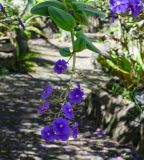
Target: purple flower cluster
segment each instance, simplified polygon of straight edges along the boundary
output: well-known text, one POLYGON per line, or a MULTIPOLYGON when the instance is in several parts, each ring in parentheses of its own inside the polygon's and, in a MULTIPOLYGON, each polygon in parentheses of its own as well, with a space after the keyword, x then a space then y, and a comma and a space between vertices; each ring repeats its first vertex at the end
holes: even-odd
POLYGON ((113 13, 113 14, 117 14, 127 12, 125 11, 130 11, 132 12, 132 16, 135 18, 139 15, 143 8, 143 5, 142 0, 110 0, 110 7, 113 13))
MULTIPOLYGON (((64 141, 68 140, 70 136, 73 136, 74 139, 77 139, 78 131, 78 124, 77 122, 73 123, 74 116, 75 117, 73 108, 73 104, 79 104, 81 103, 83 99, 84 93, 80 87, 80 84, 77 84, 77 87, 71 90, 67 93, 65 93, 69 95, 67 96, 69 100, 69 101, 64 102, 64 103, 61 107, 60 112, 57 114, 61 116, 53 120, 52 124, 50 125, 46 125, 41 131, 41 135, 47 142, 51 142, 55 140, 60 140, 64 141)), ((46 85, 48 86, 44 87, 43 91, 41 94, 41 98, 44 102, 40 105, 39 110, 38 108, 39 113, 44 113, 49 110, 49 103, 45 100, 48 98, 52 95, 53 89, 51 85, 46 85)), ((58 74, 62 74, 67 68, 67 62, 64 60, 61 59, 57 61, 54 66, 54 71, 58 74)))
MULTIPOLYGON (((73 89, 68 93, 70 102, 69 101, 64 103, 61 108, 61 112, 63 115, 63 117, 62 116, 57 118, 52 122, 52 126, 48 125, 45 126, 41 131, 41 136, 48 142, 50 142, 54 140, 60 140, 64 141, 68 140, 70 136, 73 136, 74 139, 77 139, 78 131, 78 123, 76 122, 71 124, 71 119, 74 119, 74 111, 72 106, 72 102, 74 104, 79 104, 83 99, 84 94, 80 87, 80 84, 77 84, 77 87, 73 89), (63 118, 64 116, 66 118, 63 118)), ((41 98, 45 101, 39 106, 38 111, 40 113, 44 113, 49 110, 50 103, 45 100, 48 98, 52 95, 53 89, 51 85, 46 85, 48 86, 45 86, 42 93, 41 94, 41 98)))
POLYGON ((71 135, 73 135, 73 136, 76 140, 78 132, 76 132, 76 127, 72 128, 70 128, 70 122, 66 119, 63 118, 63 117, 59 117, 53 121, 52 126, 48 126, 48 125, 44 127, 41 131, 41 136, 48 142, 50 142, 54 140, 60 140, 64 141, 68 140, 71 135))
MULTIPOLYGON (((50 142, 54 140, 60 140, 64 141, 68 140, 70 136, 73 136, 75 140, 76 138, 77 140, 78 130, 78 123, 76 122, 70 127, 71 125, 70 120, 74 118, 74 111, 71 103, 70 102, 66 102, 62 105, 61 110, 65 118, 61 117, 56 118, 52 123, 52 126, 48 125, 45 126, 41 131, 41 136, 48 142, 50 142)), ((39 106, 38 111, 40 114, 44 113, 48 111, 50 106, 49 102, 45 101, 52 95, 53 89, 53 87, 49 84, 46 86, 45 86, 41 94, 41 97, 43 101, 41 105, 39 106)), ((78 102, 79 104, 82 100, 84 95, 80 88, 80 86, 81 85, 77 84, 77 88, 76 88, 69 92, 70 96, 72 94, 73 95, 72 98, 70 97, 69 98, 72 102, 76 104, 78 102), (78 95, 80 96, 75 96, 78 95)))

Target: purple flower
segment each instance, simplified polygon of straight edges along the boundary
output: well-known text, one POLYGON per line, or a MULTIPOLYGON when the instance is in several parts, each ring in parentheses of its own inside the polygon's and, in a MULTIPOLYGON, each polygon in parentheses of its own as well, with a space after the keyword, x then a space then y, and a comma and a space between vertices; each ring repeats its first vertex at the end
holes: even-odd
POLYGON ((67 68, 67 62, 64 60, 61 59, 57 61, 54 66, 54 71, 58 74, 62 74, 67 68))
POLYGON ((44 127, 41 131, 41 136, 48 142, 50 142, 54 140, 55 136, 53 129, 48 125, 44 127))
POLYGON ((68 132, 70 128, 69 127, 69 121, 61 117, 59 117, 53 121, 53 127, 56 132, 57 133, 62 134, 63 133, 67 133, 68 132))
POLYGON ((113 13, 119 13, 126 12, 129 7, 129 0, 110 0, 110 7, 113 13))
POLYGON ((42 93, 41 92, 41 97, 42 99, 46 99, 46 98, 50 97, 53 91, 53 89, 51 85, 46 85, 48 86, 45 86, 42 93))
POLYGON ((138 14, 142 11, 143 7, 143 5, 142 0, 110 0, 110 7, 112 11, 114 14, 118 13, 122 13, 128 11, 128 10, 132 11, 132 14, 134 18, 138 16, 138 14))
POLYGON ((69 119, 74 118, 74 114, 72 106, 70 102, 66 102, 62 107, 62 111, 63 111, 65 117, 69 119))
POLYGON ((7 18, 7 14, 1 2, 0 5, 0 9, 2 13, 3 11, 3 13, 7 18))
POLYGON ((23 30, 25 30, 25 27, 21 19, 19 18, 17 18, 18 21, 23 30))
POLYGON ((72 135, 74 139, 77 139, 78 131, 78 124, 79 123, 75 122, 73 127, 72 130, 72 135))
POLYGON ((49 103, 48 102, 44 102, 39 106, 38 111, 39 113, 43 113, 47 111, 49 108, 49 103))
POLYGON ((56 133, 56 139, 61 140, 65 140, 63 141, 67 140, 68 140, 68 139, 71 134, 71 128, 69 126, 69 121, 61 117, 58 117, 57 119, 53 121, 53 128, 56 133))
POLYGON ((81 103, 81 102, 83 99, 84 93, 81 89, 79 84, 78 83, 77 88, 75 88, 71 91, 70 91, 68 95, 71 102, 77 104, 81 103))
POLYGON ((141 0, 129 0, 129 6, 132 12, 133 17, 135 18, 139 15, 143 8, 143 4, 141 0))
POLYGON ((63 133, 61 134, 56 134, 56 136, 55 136, 57 140, 67 141, 69 138, 70 134, 68 133, 63 133))

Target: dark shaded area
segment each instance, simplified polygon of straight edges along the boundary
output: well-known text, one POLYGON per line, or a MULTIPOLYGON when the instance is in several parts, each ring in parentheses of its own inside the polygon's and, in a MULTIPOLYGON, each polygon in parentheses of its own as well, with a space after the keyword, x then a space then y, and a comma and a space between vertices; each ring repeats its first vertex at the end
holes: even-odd
MULTIPOLYGON (((37 79, 27 75, 12 75, 6 78, 1 78, 0 97, 0 131, 1 129, 0 138, 0 159, 3 160, 34 160, 38 158, 43 160, 52 159, 56 160, 57 159, 95 159, 100 157, 109 160, 116 157, 121 156, 125 157, 126 154, 128 158, 124 159, 130 160, 139 159, 133 149, 125 149, 113 141, 110 141, 107 135, 103 135, 94 133, 96 126, 95 122, 85 117, 83 110, 79 110, 77 119, 80 123, 80 140, 75 141, 71 140, 68 142, 59 142, 47 143, 42 140, 39 134, 40 130, 45 124, 42 120, 37 112, 37 106, 40 104, 39 95, 42 90, 43 86, 49 83, 45 80, 37 79)), ((48 81, 56 87, 63 86, 65 82, 55 81, 48 81)))
POLYGON ((87 97, 86 102, 86 110, 87 116, 91 119, 95 121, 96 126, 97 126, 104 129, 109 134, 112 139, 114 139, 123 144, 126 144, 134 147, 138 150, 141 155, 144 155, 144 148, 142 144, 144 144, 143 138, 144 134, 143 130, 144 126, 144 113, 141 112, 138 107, 131 103, 126 104, 119 95, 111 95, 106 91, 102 89, 98 88, 99 89, 96 89, 87 97))

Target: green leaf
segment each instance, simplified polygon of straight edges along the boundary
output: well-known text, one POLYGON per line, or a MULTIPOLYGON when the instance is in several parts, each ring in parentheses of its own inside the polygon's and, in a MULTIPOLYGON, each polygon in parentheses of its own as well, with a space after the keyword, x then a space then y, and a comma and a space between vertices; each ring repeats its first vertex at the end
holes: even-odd
POLYGON ((86 45, 87 49, 88 49, 96 53, 101 53, 101 51, 93 45, 93 44, 87 37, 86 39, 86 45))
POLYGON ((130 75, 130 73, 122 69, 118 66, 114 64, 111 60, 106 60, 107 64, 111 67, 112 67, 112 69, 120 72, 127 75, 130 75))
POLYGON ((32 58, 36 58, 40 55, 37 53, 29 53, 25 54, 21 54, 20 56, 20 60, 23 61, 31 61, 32 58))
POLYGON ((48 7, 52 6, 57 8, 64 9, 65 9, 65 5, 61 2, 57 0, 48 0, 50 1, 45 1, 40 3, 36 5, 31 9, 31 13, 34 14, 40 15, 43 16, 49 16, 48 7))
POLYGON ((101 9, 96 8, 96 9, 91 6, 81 2, 72 2, 73 8, 75 10, 81 9, 83 11, 88 15, 86 16, 94 16, 97 15, 95 14, 100 15, 98 16, 102 18, 105 17, 105 13, 100 10, 101 9))
MULTIPOLYGON (((83 47, 84 47, 84 50, 85 48, 90 50, 96 53, 98 53, 101 54, 101 51, 96 47, 93 45, 93 43, 87 38, 87 36, 85 36, 82 32, 78 32, 76 33, 76 36, 78 39, 81 39, 81 43, 83 43, 84 46, 83 47), (81 38, 80 37, 81 37, 81 38), (83 41, 83 42, 82 42, 83 41)), ((82 45, 81 44, 78 44, 81 45, 81 46, 78 47, 82 47, 82 45)))
POLYGON ((38 15, 30 15, 25 18, 24 16, 25 19, 24 20, 25 26, 29 25, 29 23, 32 23, 30 22, 38 17, 40 16, 38 15))
POLYGON ((84 3, 80 2, 72 2, 73 9, 77 10, 80 9, 84 10, 85 8, 92 7, 84 3))
POLYGON ((61 56, 66 57, 67 57, 71 56, 71 52, 69 48, 61 48, 59 51, 61 55, 61 56))
POLYGON ((75 10, 73 15, 77 23, 80 24, 88 26, 89 25, 88 18, 85 12, 84 12, 80 10, 76 11, 75 10))
POLYGON ((49 7, 48 9, 51 19, 55 22, 57 26, 63 29, 63 30, 70 31, 76 26, 76 23, 74 19, 70 14, 65 11, 61 9, 59 9, 55 7, 49 7))
POLYGON ((32 31, 40 35, 45 37, 45 36, 41 30, 36 27, 32 26, 28 27, 26 27, 26 31, 32 31))
POLYGON ((85 11, 86 12, 88 16, 93 16, 97 15, 101 18, 104 18, 106 16, 104 12, 103 13, 100 9, 86 8, 85 11))
MULTIPOLYGON (((128 59, 127 57, 120 57, 119 66, 124 70, 128 72, 132 72, 132 65, 128 59)), ((117 58, 117 60, 118 60, 118 59, 117 58)))
POLYGON ((140 65, 144 72, 144 63, 141 55, 140 52, 136 52, 134 53, 135 59, 139 65, 140 65))
POLYGON ((85 49, 86 49, 86 42, 83 36, 78 36, 80 37, 77 37, 76 41, 74 43, 74 50, 75 52, 79 52, 85 49))

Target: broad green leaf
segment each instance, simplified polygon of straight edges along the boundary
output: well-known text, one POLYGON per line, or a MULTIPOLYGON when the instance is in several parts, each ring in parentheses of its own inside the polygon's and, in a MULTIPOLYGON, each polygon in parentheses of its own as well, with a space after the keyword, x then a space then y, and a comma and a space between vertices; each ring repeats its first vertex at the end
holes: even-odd
POLYGON ((118 65, 114 59, 109 60, 111 59, 105 59, 105 58, 101 56, 100 55, 97 59, 101 65, 109 69, 109 72, 110 70, 113 74, 114 75, 115 75, 126 82, 127 83, 129 84, 127 85, 131 85, 133 80, 134 80, 135 76, 133 72, 132 71, 130 72, 122 68, 124 66, 119 66, 119 63, 118 65))
POLYGON ((100 18, 104 18, 106 16, 104 12, 103 12, 99 9, 87 8, 85 9, 84 10, 88 16, 93 16, 98 15, 100 18))
POLYGON ((79 10, 80 9, 86 13, 88 17, 89 16, 95 16, 96 14, 100 16, 98 17, 105 17, 105 13, 100 10, 101 9, 96 8, 96 9, 91 6, 81 2, 72 2, 73 8, 75 10, 79 10))
POLYGON ((61 9, 59 9, 55 7, 48 7, 48 9, 51 19, 55 22, 57 26, 63 29, 63 30, 70 31, 76 26, 76 23, 74 19, 70 14, 65 11, 61 9))
POLYGON ((61 2, 57 0, 48 0, 50 1, 45 1, 40 3, 36 5, 31 9, 31 13, 43 16, 49 16, 48 7, 52 7, 51 6, 62 9, 65 9, 65 5, 61 2))
POLYGON ((93 45, 93 44, 87 37, 86 40, 86 45, 87 49, 88 49, 92 51, 97 53, 101 53, 101 51, 93 45))
POLYGON ((85 49, 86 49, 86 42, 83 36, 79 36, 79 38, 78 36, 74 43, 74 50, 75 52, 79 52, 85 49))
POLYGON ((107 59, 106 61, 109 66, 113 68, 111 69, 124 73, 122 74, 130 75, 130 73, 122 69, 118 66, 113 63, 112 61, 107 59))
POLYGON ((66 57, 67 57, 71 56, 71 52, 69 48, 61 48, 59 51, 61 55, 61 56, 66 57))
MULTIPOLYGON (((129 58, 124 57, 120 57, 119 66, 124 70, 128 72, 132 72, 132 65, 128 59, 129 58)), ((117 58, 117 60, 118 60, 118 59, 117 58)))
MULTIPOLYGON (((81 39, 83 40, 81 41, 85 41, 85 47, 85 48, 90 50, 96 53, 102 54, 101 53, 101 51, 94 45, 93 44, 87 37, 88 36, 86 36, 81 32, 77 32, 76 35, 77 38, 80 37, 78 38, 83 37, 81 39)), ((84 43, 84 42, 83 42, 83 43, 84 43)))
POLYGON ((87 15, 85 14, 86 13, 80 10, 76 11, 75 10, 73 15, 78 25, 79 24, 88 26, 88 24, 89 24, 87 15))
POLYGON ((80 2, 72 2, 72 5, 75 10, 82 9, 82 10, 89 7, 92 7, 84 3, 80 2))

